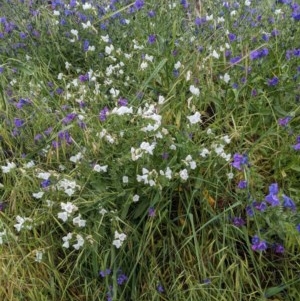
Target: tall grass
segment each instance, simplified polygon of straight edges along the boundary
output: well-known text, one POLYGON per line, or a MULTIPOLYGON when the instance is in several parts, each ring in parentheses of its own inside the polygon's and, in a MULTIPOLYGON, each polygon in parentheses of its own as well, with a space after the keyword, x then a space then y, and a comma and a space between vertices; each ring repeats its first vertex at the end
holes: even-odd
POLYGON ((0 135, 1 197, 0 204, 1 300, 205 300, 299 300, 299 245, 300 241, 299 190, 299 163, 300 135, 299 129, 300 59, 299 5, 291 1, 203 1, 200 6, 190 1, 90 1, 57 1, 36 3, 10 0, 0 4, 0 135))

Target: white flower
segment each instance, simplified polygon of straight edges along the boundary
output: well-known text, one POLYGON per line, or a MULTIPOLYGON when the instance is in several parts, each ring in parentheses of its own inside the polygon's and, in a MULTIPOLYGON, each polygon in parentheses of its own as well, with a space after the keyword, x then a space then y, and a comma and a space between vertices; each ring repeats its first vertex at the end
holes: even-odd
POLYGON ((122 181, 125 185, 126 184, 129 182, 128 176, 124 176, 122 177, 122 181))
POLYGON ((143 61, 140 66, 141 69, 143 70, 147 68, 148 67, 148 63, 145 61, 143 61))
POLYGON ((101 36, 101 38, 104 42, 108 43, 109 41, 109 35, 105 35, 107 36, 101 36))
POLYGON ((227 174, 228 179, 233 179, 234 175, 232 172, 231 172, 227 174))
POLYGON ((109 90, 110 94, 114 97, 117 97, 119 95, 120 91, 114 88, 112 88, 109 90))
POLYGON ((114 114, 121 116, 127 114, 131 114, 133 113, 133 109, 134 108, 125 106, 121 106, 117 108, 117 107, 114 108, 111 113, 114 114))
POLYGON ((146 54, 145 56, 145 60, 152 62, 153 62, 154 57, 150 55, 146 54))
POLYGON ((44 252, 42 251, 38 251, 37 249, 36 254, 35 262, 39 262, 39 264, 42 260, 42 259, 44 252))
POLYGON ((138 202, 140 197, 138 196, 140 195, 135 194, 132 199, 134 203, 135 202, 138 202))
POLYGON ((77 243, 73 245, 74 249, 79 250, 79 248, 83 246, 84 245, 84 241, 83 237, 79 234, 76 235, 77 241, 77 243))
POLYGON ((247 0, 245 2, 246 7, 247 6, 250 6, 251 5, 251 1, 247 0))
POLYGON ((34 166, 35 166, 35 165, 34 161, 31 161, 27 163, 24 165, 24 168, 30 168, 34 166))
POLYGON ((222 78, 224 82, 227 83, 230 81, 230 75, 227 73, 225 73, 224 76, 220 76, 221 80, 222 78))
POLYGON ((106 46, 105 49, 105 53, 109 55, 111 54, 114 49, 114 46, 111 44, 110 46, 106 46))
POLYGON ((210 55, 217 59, 219 59, 220 55, 214 50, 212 51, 214 52, 210 55))
POLYGON ((55 16, 59 16, 60 15, 60 11, 53 10, 53 15, 55 16))
POLYGON ((100 208, 99 212, 101 215, 105 215, 108 211, 106 209, 102 208, 100 208))
POLYGON ((86 220, 81 219, 81 216, 80 213, 77 217, 73 218, 73 224, 76 226, 81 227, 85 227, 86 223, 86 220))
POLYGON ((86 2, 87 3, 82 4, 82 6, 83 10, 87 10, 92 8, 92 5, 91 4, 86 2))
POLYGON ((62 220, 64 222, 66 222, 68 218, 69 214, 68 213, 64 211, 65 212, 59 212, 58 214, 58 218, 62 220))
POLYGON ((158 100, 158 104, 162 105, 165 101, 165 98, 161 95, 159 95, 158 100))
POLYGON ((279 15, 282 14, 282 10, 280 9, 276 9, 274 12, 275 15, 279 15))
POLYGON ((189 90, 193 95, 198 96, 200 95, 200 91, 199 88, 198 88, 193 85, 192 84, 189 88, 189 90))
POLYGON ((65 62, 65 67, 67 70, 71 67, 71 63, 67 62, 65 62))
POLYGON ((177 71, 181 66, 181 62, 179 60, 174 66, 174 67, 177 71))
POLYGON ((122 243, 119 239, 113 240, 113 243, 112 244, 118 249, 121 247, 122 243))
POLYGON ((210 152, 207 148, 206 148, 202 149, 202 150, 200 154, 201 157, 207 157, 207 155, 211 153, 210 152))
POLYGON ((7 166, 1 166, 3 174, 4 173, 9 173, 12 169, 16 168, 16 164, 14 162, 10 163, 12 162, 7 162, 7 166))
POLYGON ((140 148, 146 152, 147 153, 151 155, 153 155, 153 151, 156 145, 156 144, 154 141, 151 145, 147 142, 142 142, 140 146, 140 148))
POLYGON ((82 153, 80 151, 79 153, 75 155, 70 157, 70 161, 76 163, 82 159, 83 157, 82 153))
POLYGON ((191 77, 192 72, 189 70, 188 70, 186 74, 186 81, 189 81, 191 77))
POLYGON ((37 176, 39 179, 48 180, 51 175, 49 172, 41 172, 37 174, 37 176))
POLYGON ((85 29, 91 27, 91 23, 88 19, 87 23, 81 23, 84 30, 85 29))
POLYGON ((44 193, 45 192, 41 191, 37 193, 33 193, 32 196, 37 199, 41 199, 44 194, 44 193))
POLYGON ((227 135, 226 135, 222 137, 222 140, 227 144, 229 144, 231 141, 230 137, 227 135))
POLYGON ((76 36, 78 39, 78 30, 74 29, 71 29, 70 31, 72 35, 76 36))
POLYGON ((65 211, 70 214, 78 210, 78 207, 77 206, 70 202, 65 203, 61 202, 61 209, 65 211))
POLYGON ((102 165, 96 164, 93 169, 93 170, 97 172, 102 172, 100 171, 104 172, 107 172, 108 165, 100 166, 102 165))
POLYGON ((186 180, 187 180, 189 176, 188 173, 187 169, 184 169, 180 171, 179 174, 180 178, 185 181, 186 180))
POLYGON ((195 124, 199 122, 203 122, 201 120, 201 114, 198 112, 196 112, 196 113, 190 116, 187 116, 187 117, 189 120, 191 124, 195 124))

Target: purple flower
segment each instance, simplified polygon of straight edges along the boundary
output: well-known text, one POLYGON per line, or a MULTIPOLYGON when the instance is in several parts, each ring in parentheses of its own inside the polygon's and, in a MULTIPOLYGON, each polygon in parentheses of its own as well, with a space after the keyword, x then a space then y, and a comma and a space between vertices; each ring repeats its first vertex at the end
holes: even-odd
POLYGON ((148 36, 148 43, 151 44, 152 44, 156 42, 156 35, 154 34, 152 34, 148 36))
POLYGON ((148 12, 148 16, 151 18, 155 16, 156 15, 155 11, 151 10, 149 11, 148 12))
POLYGON ((31 104, 30 100, 26 99, 22 99, 22 98, 15 104, 16 108, 21 109, 24 105, 31 104))
POLYGON ((287 196, 283 194, 283 205, 285 208, 289 208, 293 211, 297 210, 296 209, 296 206, 292 199, 287 196))
POLYGON ((140 10, 144 5, 144 0, 136 0, 134 4, 134 7, 138 10, 140 10))
POLYGON ((106 105, 100 112, 99 117, 100 121, 105 121, 107 117, 107 115, 109 111, 108 107, 106 105))
POLYGON ((293 145, 293 149, 297 151, 299 151, 300 149, 300 143, 296 143, 298 144, 293 145))
POLYGON ((14 125, 18 128, 22 127, 24 125, 25 121, 19 118, 14 118, 14 125))
POLYGON ((267 206, 266 202, 253 202, 253 205, 255 209, 261 212, 264 212, 267 208, 267 206))
POLYGON ((89 79, 89 75, 87 74, 83 75, 81 75, 79 76, 79 80, 82 82, 88 81, 89 79))
POLYGON ((234 217, 232 220, 233 225, 237 227, 241 227, 245 225, 245 220, 242 218, 238 217, 234 217))
POLYGON ((263 251, 267 249, 267 245, 266 241, 262 240, 256 235, 252 238, 252 250, 257 251, 263 251))
POLYGON ((262 48, 264 49, 251 51, 249 56, 250 58, 250 60, 255 60, 261 58, 262 58, 268 55, 269 52, 267 48, 262 48))
POLYGON ((119 285, 123 285, 128 279, 128 278, 125 274, 121 273, 117 276, 117 284, 119 285))
POLYGON ((163 293, 164 291, 164 289, 162 285, 160 284, 158 285, 157 286, 157 290, 159 293, 163 293))
POLYGON ((195 21, 195 25, 197 26, 201 26, 202 24, 206 23, 206 17, 202 17, 200 18, 201 17, 196 17, 195 21))
POLYGON ((281 205, 280 204, 280 203, 277 193, 278 195, 278 184, 276 183, 274 183, 269 186, 269 193, 265 198, 265 199, 272 207, 281 205))
POLYGON ((156 213, 155 209, 152 207, 151 206, 148 210, 148 213, 149 217, 155 217, 156 213))
POLYGON ((230 59, 230 63, 233 65, 238 63, 239 61, 240 63, 241 57, 239 56, 235 57, 234 57, 230 59))
POLYGON ((287 116, 283 118, 280 118, 278 121, 278 123, 279 125, 284 127, 287 126, 287 125, 292 118, 291 116, 287 116))
POLYGON ((63 118, 62 122, 65 126, 66 125, 72 122, 77 116, 77 114, 75 113, 71 113, 69 114, 63 118))
POLYGON ((246 154, 240 155, 242 154, 235 153, 237 154, 234 154, 233 158, 233 162, 231 164, 233 167, 239 170, 242 170, 242 168, 244 165, 248 165, 248 158, 246 154))
POLYGON ((296 21, 300 21, 300 11, 294 11, 291 15, 294 20, 296 21))
POLYGON ((279 254, 283 254, 285 251, 284 247, 280 244, 275 244, 274 247, 275 251, 274 249, 275 253, 279 254))
POLYGON ((297 226, 296 224, 296 229, 300 234, 300 224, 299 224, 297 226))
POLYGON ((268 79, 268 86, 276 86, 279 82, 278 76, 277 78, 276 76, 270 79, 268 79))
POLYGON ((89 41, 88 40, 84 40, 83 45, 83 51, 86 52, 88 51, 89 47, 89 41))
POLYGON ((247 181, 246 180, 242 180, 240 181, 239 182, 237 187, 240 189, 244 189, 247 188, 247 181))
POLYGON ((103 278, 111 274, 111 270, 109 269, 104 269, 106 270, 101 270, 99 273, 99 275, 103 278))
POLYGON ((229 41, 232 42, 236 40, 236 35, 232 33, 229 33, 228 36, 229 41))
POLYGON ((118 101, 118 105, 121 106, 127 106, 128 104, 128 100, 124 98, 119 98, 118 101))
POLYGON ((180 4, 182 5, 184 9, 187 9, 189 6, 189 4, 187 0, 181 0, 180 4))
POLYGON ((207 278, 206 277, 203 281, 203 285, 204 284, 208 285, 211 284, 211 279, 207 278))
POLYGON ((48 180, 43 180, 41 183, 41 187, 44 188, 48 188, 46 187, 50 186, 51 182, 50 179, 46 179, 48 180))

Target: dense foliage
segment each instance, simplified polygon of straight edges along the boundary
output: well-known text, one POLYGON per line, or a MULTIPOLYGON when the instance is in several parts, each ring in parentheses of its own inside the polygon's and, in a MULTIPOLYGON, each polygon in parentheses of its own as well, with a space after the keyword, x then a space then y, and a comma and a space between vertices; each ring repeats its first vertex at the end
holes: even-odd
POLYGON ((0 3, 0 190, 0 253, 1 261, 0 292, 1 300, 244 300, 299 300, 300 226, 299 202, 300 142, 300 5, 291 0, 201 1, 110 0, 106 1, 52 0, 54 1, 7 0, 0 3))

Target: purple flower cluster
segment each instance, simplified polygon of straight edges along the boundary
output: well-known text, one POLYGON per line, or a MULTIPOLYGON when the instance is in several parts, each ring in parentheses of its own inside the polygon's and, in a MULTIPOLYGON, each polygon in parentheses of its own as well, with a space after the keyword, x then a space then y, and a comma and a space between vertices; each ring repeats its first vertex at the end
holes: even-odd
POLYGON ((249 56, 250 58, 250 60, 254 60, 262 58, 268 55, 269 51, 267 48, 262 48, 264 49, 256 50, 251 51, 249 56))
POLYGON ((252 241, 252 250, 257 251, 263 251, 267 249, 267 244, 265 240, 261 240, 256 234, 255 236, 253 236, 251 243, 252 241))
POLYGON ((296 140, 296 144, 294 146, 293 144, 293 149, 297 151, 300 151, 300 136, 297 136, 296 140))
POLYGON ((245 166, 249 166, 248 160, 248 156, 245 154, 241 154, 235 153, 237 154, 234 154, 233 158, 233 162, 231 164, 233 167, 239 170, 243 170, 241 169, 245 166))

